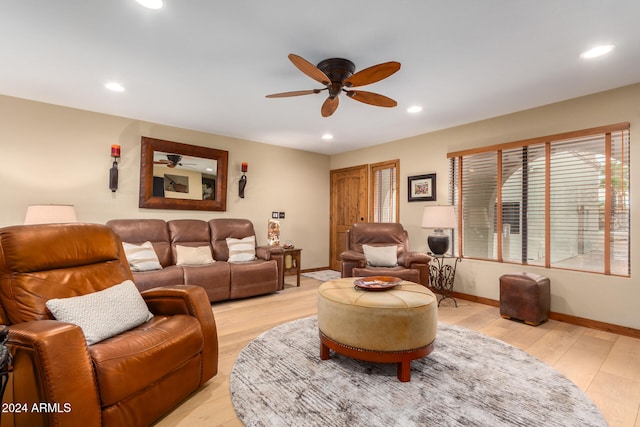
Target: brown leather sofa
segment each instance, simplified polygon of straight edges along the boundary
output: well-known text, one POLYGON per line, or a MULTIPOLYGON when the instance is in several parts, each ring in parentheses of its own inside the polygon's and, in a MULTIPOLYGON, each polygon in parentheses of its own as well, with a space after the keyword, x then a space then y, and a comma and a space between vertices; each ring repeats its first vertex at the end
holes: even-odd
POLYGON ((177 284, 195 285, 204 288, 211 302, 260 295, 274 292, 284 288, 284 253, 282 247, 270 246, 256 246, 256 260, 234 263, 228 262, 229 253, 226 241, 227 237, 239 239, 255 235, 253 224, 249 220, 243 219, 220 218, 208 221, 187 219, 166 221, 158 219, 119 219, 107 221, 107 225, 119 235, 123 242, 138 244, 150 241, 163 268, 159 270, 139 272, 133 272, 134 282, 141 291, 152 286, 163 286, 177 284), (176 245, 196 247, 201 246, 210 246, 214 260, 213 264, 193 266, 176 266, 176 245))
POLYGON ((425 253, 410 251, 408 234, 401 224, 393 223, 355 223, 345 234, 345 251, 341 253, 341 277, 393 276, 429 287, 429 269, 430 257, 425 253), (363 249, 363 245, 379 247, 397 246, 397 265, 389 267, 372 266, 368 264, 363 249))
POLYGON ((12 415, 15 426, 143 426, 151 424, 217 374, 218 348, 216 325, 210 304, 202 287, 179 286, 151 289, 141 293, 153 317, 140 325, 88 346, 83 330, 75 324, 54 320, 46 304, 53 299, 90 295, 110 288, 132 278, 119 237, 109 228, 96 224, 47 224, 41 225, 8 227, 0 229, 0 322, 9 325, 8 346, 13 357, 13 374, 5 398, 6 402, 19 403, 24 411, 2 414, 3 426, 7 417, 12 415), (34 403, 38 409, 47 404, 44 410, 34 411, 34 403))

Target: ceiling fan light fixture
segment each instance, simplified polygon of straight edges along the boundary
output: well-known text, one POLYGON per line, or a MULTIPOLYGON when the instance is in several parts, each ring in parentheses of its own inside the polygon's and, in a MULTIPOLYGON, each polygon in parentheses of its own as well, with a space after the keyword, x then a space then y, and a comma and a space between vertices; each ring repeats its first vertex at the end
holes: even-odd
POLYGON ((408 108, 407 107, 407 112, 413 114, 421 112, 423 109, 424 108, 418 105, 414 105, 408 108))
POLYGON ((599 45, 581 53, 580 57, 584 59, 591 59, 599 57, 607 54, 612 51, 616 47, 612 43, 607 45, 599 45))
POLYGON ((333 135, 329 133, 326 133, 322 135, 322 139, 328 141, 328 140, 332 140, 334 137, 333 135))
POLYGON ((139 4, 147 8, 156 10, 162 8, 163 6, 163 0, 136 0, 139 4))
POLYGON ((326 59, 314 65, 305 59, 292 53, 287 58, 302 72, 314 80, 322 84, 325 88, 308 90, 286 92, 266 95, 267 98, 278 98, 320 93, 321 91, 328 90, 328 96, 323 103, 321 109, 321 117, 329 117, 335 112, 339 104, 339 95, 344 92, 346 96, 363 103, 380 107, 397 107, 397 102, 391 98, 372 92, 350 89, 354 87, 365 86, 387 78, 399 70, 401 66, 399 62, 391 61, 375 65, 356 72, 354 63, 344 58, 332 58, 326 59))

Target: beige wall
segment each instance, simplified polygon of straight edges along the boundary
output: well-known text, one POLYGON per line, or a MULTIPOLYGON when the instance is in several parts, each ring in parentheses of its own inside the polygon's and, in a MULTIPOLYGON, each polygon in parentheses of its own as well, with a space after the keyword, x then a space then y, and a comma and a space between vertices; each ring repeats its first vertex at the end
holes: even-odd
MULTIPOLYGON (((331 169, 400 158, 401 191, 400 222, 408 229, 413 250, 426 250, 426 236, 430 230, 423 230, 419 227, 423 207, 429 203, 407 202, 407 176, 437 172, 437 201, 429 204, 448 204, 448 165, 446 155, 449 152, 622 122, 631 122, 631 160, 636 159, 640 146, 640 137, 634 137, 634 129, 640 129, 640 83, 631 86, 482 121, 338 155, 331 157, 331 169)), ((634 278, 640 265, 640 253, 634 245, 640 239, 640 219, 632 213, 631 236, 632 245, 631 252, 632 278, 625 278, 480 261, 466 260, 459 264, 455 290, 473 295, 499 300, 499 276, 508 272, 529 271, 548 276, 551 280, 553 311, 629 327, 640 329, 640 311, 637 307, 640 300, 640 282, 634 278)), ((631 212, 640 212, 640 199, 636 186, 631 185, 631 212)), ((639 168, 632 166, 631 182, 640 182, 639 168)))
POLYGON ((329 156, 322 155, 118 117, 8 97, 0 96, 0 226, 22 224, 27 205, 55 203, 75 205, 79 221, 103 223, 112 218, 157 218, 168 219, 191 218, 208 220, 217 217, 247 218, 253 221, 259 244, 267 244, 267 224, 272 211, 285 211, 287 217, 281 221, 281 240, 293 240, 296 246, 303 248, 302 269, 328 266, 329 194, 329 156), (145 209, 138 208, 140 157, 140 136, 145 136, 202 146, 212 147, 229 151, 228 199, 226 212, 213 212, 145 209), (119 190, 113 194, 108 187, 109 169, 111 165, 110 148, 113 143, 121 145, 122 155, 119 170, 119 190), (237 197, 241 162, 249 162, 248 181, 244 200, 237 197))
MULTIPOLYGON (((303 250, 302 268, 327 267, 329 246, 329 170, 350 166, 400 158, 401 190, 400 221, 408 229, 413 249, 426 250, 426 231, 419 227, 423 207, 427 203, 407 203, 407 176, 437 172, 437 203, 444 204, 447 200, 447 152, 626 121, 631 122, 632 160, 636 157, 640 142, 633 137, 633 129, 640 126, 640 84, 389 143, 332 157, 129 119, 0 96, 0 141, 2 160, 0 166, 0 226, 22 223, 27 205, 45 203, 66 203, 75 204, 80 221, 103 223, 112 218, 191 218, 238 217, 251 219, 254 223, 259 244, 266 243, 267 223, 272 211, 286 211, 287 217, 281 222, 282 240, 290 239, 303 250), (138 209, 140 136, 145 136, 229 150, 229 178, 227 212, 218 212, 138 209), (120 187, 116 194, 108 190, 108 170, 111 166, 110 145, 121 144, 120 187), (245 200, 237 196, 240 165, 244 161, 249 162, 248 183, 245 200)), ((552 281, 552 311, 640 329, 640 311, 636 309, 640 294, 640 285, 633 279, 469 260, 460 264, 455 287, 457 291, 497 300, 499 296, 498 279, 502 273, 525 270, 547 275, 552 281)), ((637 215, 632 215, 632 242, 638 242, 640 230, 637 215)), ((633 274, 640 262, 640 255, 632 244, 631 261, 633 274)), ((638 211, 640 198, 632 185, 631 211, 638 211)), ((632 182, 639 179, 637 170, 631 170, 632 182)))

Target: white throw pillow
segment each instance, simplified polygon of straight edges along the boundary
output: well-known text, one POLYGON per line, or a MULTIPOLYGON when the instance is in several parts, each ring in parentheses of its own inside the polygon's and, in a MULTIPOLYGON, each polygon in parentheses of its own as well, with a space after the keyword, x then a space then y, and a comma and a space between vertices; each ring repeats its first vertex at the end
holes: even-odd
POLYGON ((255 236, 251 235, 242 239, 226 238, 226 240, 229 252, 228 262, 237 262, 250 261, 256 259, 255 244, 255 236))
POLYGON ((122 283, 100 291, 81 296, 47 300, 46 305, 56 320, 81 326, 88 346, 111 337, 133 328, 153 318, 153 314, 149 311, 145 302, 137 288, 131 280, 127 280, 122 283))
POLYGON ((213 260, 211 250, 209 246, 192 247, 176 245, 176 265, 183 266, 191 266, 212 264, 216 260, 213 260))
POLYGON ((132 271, 139 272, 143 271, 158 270, 162 269, 161 265, 151 242, 147 241, 140 245, 136 245, 124 242, 123 241, 123 246, 127 260, 132 271))
POLYGON ((380 267, 393 267, 397 265, 397 246, 378 246, 362 245, 367 264, 371 266, 380 267))

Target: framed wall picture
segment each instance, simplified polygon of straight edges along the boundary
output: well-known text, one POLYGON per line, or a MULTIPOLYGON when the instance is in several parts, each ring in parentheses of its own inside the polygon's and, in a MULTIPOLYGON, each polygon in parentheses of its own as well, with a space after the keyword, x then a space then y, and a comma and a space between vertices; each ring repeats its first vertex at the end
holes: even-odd
POLYGON ((408 177, 408 202, 419 201, 436 201, 436 173, 431 174, 427 174, 408 177))

